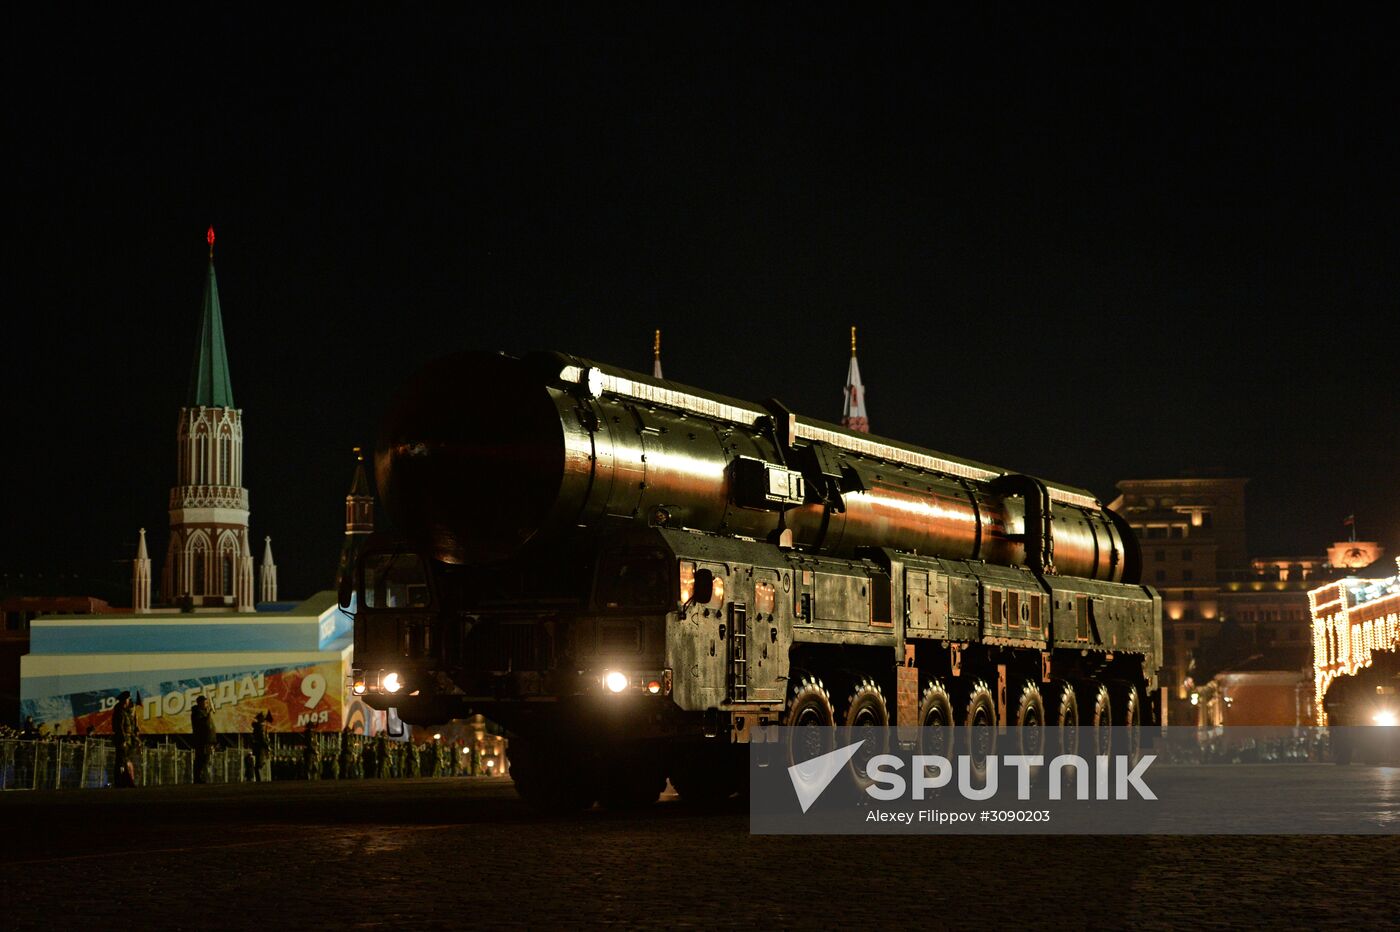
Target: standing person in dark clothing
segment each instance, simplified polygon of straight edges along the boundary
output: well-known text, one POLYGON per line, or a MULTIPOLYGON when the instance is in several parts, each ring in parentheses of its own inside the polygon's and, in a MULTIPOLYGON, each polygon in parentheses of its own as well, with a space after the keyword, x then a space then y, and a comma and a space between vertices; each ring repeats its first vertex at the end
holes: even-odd
POLYGON ((378 766, 374 744, 366 739, 361 746, 361 759, 359 776, 367 778, 375 778, 378 774, 378 766))
POLYGON ((377 737, 375 746, 376 768, 376 776, 381 779, 389 778, 390 772, 389 747, 387 737, 382 730, 377 737))
POLYGON ((192 733, 194 748, 194 782, 201 784, 210 782, 210 764, 212 753, 216 743, 217 735, 211 707, 206 696, 200 694, 191 713, 192 733))
POLYGON ((340 734, 339 753, 339 779, 347 779, 353 777, 352 764, 352 739, 349 725, 345 725, 340 734))
POLYGON ((269 747, 267 735, 267 726, 271 719, 271 713, 260 712, 255 715, 253 723, 252 744, 254 763, 253 782, 264 782, 264 769, 269 747))
POLYGON ((303 765, 303 778, 307 780, 317 780, 320 776, 319 754, 312 722, 307 721, 304 730, 303 765))
POLYGON ((139 746, 138 729, 129 690, 119 694, 112 712, 111 723, 115 753, 113 785, 117 787, 135 787, 133 758, 139 746))

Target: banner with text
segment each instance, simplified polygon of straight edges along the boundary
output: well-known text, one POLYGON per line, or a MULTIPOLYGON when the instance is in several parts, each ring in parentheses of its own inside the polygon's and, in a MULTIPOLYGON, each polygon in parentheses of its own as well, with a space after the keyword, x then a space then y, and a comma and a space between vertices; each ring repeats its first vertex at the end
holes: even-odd
POLYGON ((339 731, 346 723, 366 734, 375 724, 374 716, 355 699, 355 709, 346 710, 345 663, 337 661, 205 675, 180 675, 179 671, 164 671, 98 690, 23 700, 21 712, 52 732, 111 733, 112 710, 121 691, 129 691, 132 697, 138 726, 142 734, 187 734, 191 732, 191 710, 199 696, 206 696, 213 710, 215 726, 220 733, 250 732, 256 714, 270 714, 272 731, 300 731, 309 723, 318 731, 339 731))

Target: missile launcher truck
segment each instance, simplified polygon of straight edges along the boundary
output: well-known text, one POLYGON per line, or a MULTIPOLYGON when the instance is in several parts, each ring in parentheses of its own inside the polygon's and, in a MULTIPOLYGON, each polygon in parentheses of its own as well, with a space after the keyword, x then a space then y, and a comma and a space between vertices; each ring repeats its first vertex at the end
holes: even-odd
MULTIPOLYGON (((458 353, 425 366, 391 402, 375 454, 376 483, 395 530, 370 538, 341 597, 354 607, 354 691, 409 723, 437 723, 479 712, 508 731, 512 774, 521 796, 553 809, 654 802, 669 779, 682 798, 723 799, 746 787, 745 745, 767 725, 797 726, 791 736, 910 725, 931 753, 1036 753, 1091 726, 1104 754, 1116 733, 1138 742, 1144 723, 1157 721, 1161 598, 1139 580, 1139 549, 1127 523, 1084 490, 798 416, 776 401, 754 404, 566 355, 458 353)), ((789 759, 805 760, 821 739, 794 740, 789 759)))

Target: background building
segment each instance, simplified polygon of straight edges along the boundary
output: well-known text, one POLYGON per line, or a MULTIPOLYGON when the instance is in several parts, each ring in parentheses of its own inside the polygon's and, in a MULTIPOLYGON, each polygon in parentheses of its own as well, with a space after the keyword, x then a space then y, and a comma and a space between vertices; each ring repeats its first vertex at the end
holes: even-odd
POLYGON ((1313 698, 1320 724, 1329 724, 1324 704, 1329 689, 1337 678, 1355 675, 1384 657, 1395 670, 1394 654, 1400 650, 1400 558, 1396 558, 1389 576, 1374 574, 1379 564, 1364 578, 1349 576, 1310 591, 1313 651, 1313 698))
POLYGON ((1168 722, 1175 724, 1311 724, 1313 664, 1309 589, 1351 571, 1356 563, 1373 563, 1384 551, 1375 542, 1340 542, 1323 554, 1307 556, 1249 556, 1245 511, 1247 478, 1184 477, 1171 479, 1123 480, 1116 485, 1121 494, 1108 506, 1125 517, 1136 533, 1143 552, 1143 579, 1162 593, 1164 615, 1162 683, 1167 692, 1168 722))

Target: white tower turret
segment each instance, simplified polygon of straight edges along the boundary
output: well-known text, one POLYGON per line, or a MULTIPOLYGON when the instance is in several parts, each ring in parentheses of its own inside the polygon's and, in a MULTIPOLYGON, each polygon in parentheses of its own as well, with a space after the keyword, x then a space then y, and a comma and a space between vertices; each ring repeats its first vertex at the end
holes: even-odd
POLYGON ((865 400, 865 389, 861 379, 856 352, 856 327, 851 326, 851 356, 845 388, 845 398, 843 408, 842 425, 850 430, 868 433, 869 429, 865 400))

